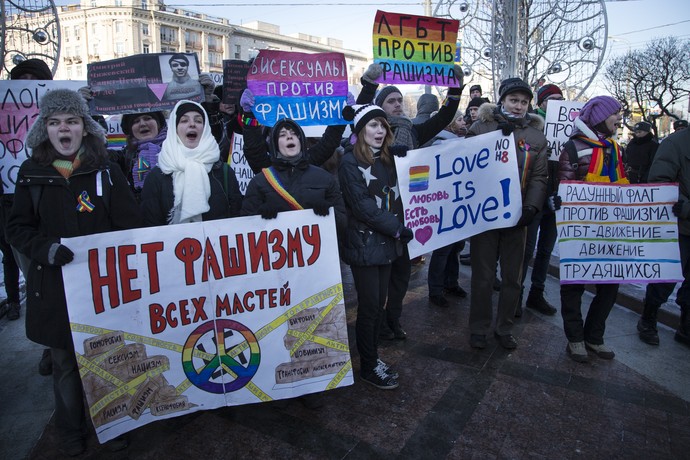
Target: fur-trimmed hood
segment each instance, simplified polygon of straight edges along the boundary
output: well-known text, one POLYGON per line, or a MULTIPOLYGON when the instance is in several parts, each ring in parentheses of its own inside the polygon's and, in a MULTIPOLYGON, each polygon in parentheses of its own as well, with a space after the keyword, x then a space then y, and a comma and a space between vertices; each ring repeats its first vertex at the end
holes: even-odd
MULTIPOLYGON (((501 112, 499 107, 497 104, 489 103, 484 103, 479 107, 478 116, 478 121, 485 122, 495 121, 499 122, 507 122, 508 120, 501 112)), ((538 130, 543 132, 545 121, 540 115, 533 113, 527 113, 524 118, 523 127, 528 125, 538 130)))

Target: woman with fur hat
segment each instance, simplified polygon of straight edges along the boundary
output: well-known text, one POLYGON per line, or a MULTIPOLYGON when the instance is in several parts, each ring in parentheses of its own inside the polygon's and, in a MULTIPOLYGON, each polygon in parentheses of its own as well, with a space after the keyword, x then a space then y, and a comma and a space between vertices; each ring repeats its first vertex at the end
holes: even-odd
MULTIPOLYGON (((28 338, 51 348, 55 399, 55 424, 62 439, 62 450, 69 455, 77 455, 85 450, 86 424, 81 383, 70 331, 61 267, 73 260, 73 252, 59 241, 64 238, 138 227, 142 223, 140 210, 120 169, 108 161, 104 129, 90 117, 85 100, 76 92, 62 89, 48 91, 39 101, 40 111, 26 138, 26 144, 32 149, 31 156, 21 164, 16 185, 14 205, 9 220, 7 230, 10 243, 32 260, 27 274, 27 305, 26 328, 28 338)), ((126 443, 119 443, 117 447, 126 447, 126 443)))
POLYGON ((340 242, 341 258, 351 267, 358 299, 356 330, 356 342, 360 357, 360 373, 363 380, 381 389, 393 389, 398 387, 397 373, 379 358, 378 351, 379 331, 382 323, 393 261, 403 254, 403 249, 413 236, 411 229, 404 226, 402 202, 397 189, 397 177, 391 148, 394 137, 383 109, 373 104, 345 107, 345 118, 354 121, 352 145, 348 146, 339 166, 339 179, 347 210, 347 227, 340 242))
POLYGON ((170 114, 169 123, 175 130, 174 134, 168 135, 162 144, 157 166, 153 168, 144 181, 141 197, 141 202, 145 226, 154 226, 221 219, 238 216, 241 207, 242 197, 235 174, 227 164, 221 162, 219 148, 211 132, 206 112, 200 104, 185 99, 177 103, 170 114))
MULTIPOLYGON (((614 137, 622 119, 620 103, 610 96, 598 96, 591 99, 583 106, 574 122, 574 129, 569 141, 562 145, 559 160, 559 180, 575 180, 587 182, 603 182, 625 184, 629 183, 624 170, 620 149, 614 137)), ((577 362, 589 362, 589 357, 587 351, 590 350, 602 359, 613 359, 615 353, 604 344, 603 338, 606 320, 616 300, 619 284, 596 284, 596 294, 591 303, 584 324, 581 312, 581 298, 585 288, 585 284, 562 284, 560 289, 561 299, 561 312, 568 344, 566 350, 569 356, 577 362)))
POLYGON ((272 164, 253 177, 248 186, 241 211, 241 215, 260 215, 266 219, 275 218, 279 212, 301 209, 313 209, 314 213, 321 216, 328 216, 330 207, 334 207, 337 228, 343 228, 345 224, 345 210, 340 189, 334 177, 324 169, 309 164, 306 149, 306 138, 302 129, 296 122, 290 119, 282 119, 275 124, 270 132, 269 150, 272 164))
POLYGON ((522 196, 522 216, 515 227, 490 230, 471 237, 471 294, 469 324, 471 334, 470 343, 472 347, 481 349, 487 346, 486 336, 491 327, 493 314, 492 294, 498 260, 501 270, 501 283, 494 334, 502 348, 511 349, 517 348, 517 342, 512 334, 513 321, 521 290, 521 270, 526 238, 526 228, 544 203, 547 175, 547 142, 543 132, 544 120, 537 115, 527 113, 533 94, 528 84, 519 78, 509 78, 501 82, 499 89, 499 101, 497 105, 484 102, 479 109, 478 120, 469 128, 467 138, 501 129, 504 135, 514 137, 522 196))
POLYGON ((126 146, 121 150, 116 152, 113 158, 119 165, 128 179, 133 192, 139 202, 141 191, 146 177, 149 173, 158 163, 158 157, 163 142, 167 135, 167 127, 164 113, 160 111, 153 112, 122 114, 121 125, 122 130, 126 137, 126 146))

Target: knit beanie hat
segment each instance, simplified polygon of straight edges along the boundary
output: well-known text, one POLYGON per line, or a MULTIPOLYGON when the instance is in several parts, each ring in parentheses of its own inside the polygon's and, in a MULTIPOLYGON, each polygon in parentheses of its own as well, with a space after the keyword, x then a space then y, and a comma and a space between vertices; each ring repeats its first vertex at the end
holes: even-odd
POLYGON ((688 121, 686 120, 681 120, 683 119, 674 121, 673 126, 674 130, 684 129, 688 128, 688 121))
POLYGON ((40 109, 39 114, 34 123, 27 134, 26 140, 26 144, 29 148, 33 149, 49 139, 46 124, 48 118, 57 114, 70 114, 81 117, 84 123, 84 128, 87 133, 93 135, 104 144, 106 143, 105 130, 90 116, 88 106, 86 102, 79 93, 66 89, 55 89, 49 91, 40 99, 39 104, 40 109))
POLYGON ((639 121, 641 122, 636 123, 633 128, 633 131, 642 131, 651 132, 652 128, 652 126, 649 122, 643 121, 639 121))
POLYGON ((377 106, 381 107, 388 96, 393 93, 398 93, 402 94, 400 90, 396 86, 387 86, 381 89, 377 95, 374 102, 377 106))
POLYGON ((468 109, 472 107, 479 107, 486 102, 488 102, 489 101, 485 98, 479 97, 475 97, 470 101, 467 107, 468 109))
POLYGON ((347 106, 343 109, 343 118, 348 121, 354 121, 354 125, 352 129, 353 133, 357 135, 370 120, 380 117, 387 118, 387 116, 383 109, 377 105, 371 104, 347 106))
POLYGON ((200 114, 205 119, 205 115, 203 107, 201 105, 191 102, 184 102, 179 104, 175 113, 176 115, 176 128, 178 124, 179 125, 181 117, 185 114, 189 112, 195 112, 200 114))
POLYGON ((540 87, 537 91, 537 105, 540 106, 549 96, 556 95, 562 95, 562 91, 557 85, 553 84, 547 84, 540 87))
POLYGON ((604 121, 610 116, 617 113, 621 110, 621 105, 617 100, 609 96, 596 96, 588 101, 582 108, 579 113, 578 118, 584 122, 588 127, 593 128, 595 127, 604 121))
POLYGON ((53 78, 52 72, 46 63, 40 59, 32 58, 33 59, 28 59, 21 62, 10 71, 10 80, 17 80, 22 76, 28 74, 32 75, 39 80, 52 80, 53 78))
POLYGON ((533 93, 530 87, 526 82, 519 78, 513 77, 514 78, 509 78, 502 81, 499 87, 499 102, 501 102, 508 94, 516 92, 520 92, 529 95, 529 99, 532 100, 533 96, 533 93))
POLYGON ((296 164, 304 158, 307 147, 307 140, 303 130, 293 119, 284 118, 277 121, 271 129, 270 131, 269 152, 277 159, 292 164, 296 164), (279 150, 279 139, 281 128, 285 128, 294 132, 299 139, 300 143, 301 151, 297 156, 291 158, 287 158, 282 155, 279 150))
POLYGON ((152 117, 156 122, 158 126, 159 131, 163 129, 166 125, 166 118, 163 112, 159 111, 153 111, 155 112, 132 113, 123 115, 121 121, 120 125, 122 130, 125 135, 131 135, 131 128, 137 118, 144 115, 148 115, 152 117))
POLYGON ((474 84, 476 85, 472 85, 469 90, 470 94, 475 90, 480 92, 481 93, 482 93, 482 89, 480 85, 478 84, 474 84))

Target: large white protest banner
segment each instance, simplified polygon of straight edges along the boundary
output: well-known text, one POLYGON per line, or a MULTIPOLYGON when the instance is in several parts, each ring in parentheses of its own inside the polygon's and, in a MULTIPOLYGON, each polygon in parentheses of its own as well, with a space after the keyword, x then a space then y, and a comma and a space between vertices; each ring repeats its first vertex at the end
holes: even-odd
POLYGON ((559 194, 562 199, 562 208, 556 212, 560 260, 560 279, 562 284, 575 283, 628 283, 671 282, 683 280, 679 254, 677 220, 670 209, 678 199, 678 184, 638 184, 632 185, 600 184, 565 181, 559 185, 559 194))
POLYGON ((13 81, 0 81, 0 91, 2 95, 0 99, 0 158, 0 178, 5 194, 13 194, 15 187, 18 170, 21 165, 28 157, 29 153, 25 147, 25 137, 39 113, 39 99, 47 92, 52 89, 61 88, 76 90, 86 85, 86 81, 67 81, 15 80, 13 81))
POLYGON ((319 217, 309 210, 280 213, 275 220, 248 217, 99 234, 61 240, 76 253, 73 261, 62 268, 74 344, 90 415, 101 443, 149 422, 219 407, 283 399, 353 384, 334 217, 319 217))
POLYGON ((557 161, 560 154, 561 146, 568 141, 573 132, 574 126, 573 122, 578 115, 585 103, 578 101, 564 101, 550 100, 547 107, 544 130, 544 134, 547 139, 550 155, 549 160, 553 161, 557 161))
POLYGON ((500 130, 475 137, 452 139, 430 147, 409 151, 404 158, 395 157, 398 179, 398 187, 403 201, 405 225, 413 230, 414 238, 408 245, 410 257, 417 256, 488 230, 514 226, 521 216, 522 199, 513 136, 503 136, 500 130))

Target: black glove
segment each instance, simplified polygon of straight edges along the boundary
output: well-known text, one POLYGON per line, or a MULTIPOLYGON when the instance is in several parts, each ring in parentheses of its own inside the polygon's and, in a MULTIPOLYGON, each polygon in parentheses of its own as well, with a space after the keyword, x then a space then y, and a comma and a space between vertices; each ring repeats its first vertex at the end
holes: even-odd
POLYGON ((504 122, 506 123, 500 123, 496 126, 502 131, 503 136, 507 136, 513 133, 515 126, 514 124, 509 122, 504 122))
POLYGON ((682 210, 684 205, 684 202, 685 201, 681 200, 677 202, 672 206, 672 210, 673 214, 677 217, 681 217, 682 210))
POLYGON ((330 211, 330 203, 325 200, 321 202, 313 205, 312 208, 314 213, 319 216, 328 216, 330 211))
POLYGON ((549 209, 553 212, 554 212, 560 209, 562 204, 562 200, 560 196, 558 196, 557 192, 554 192, 548 199, 548 203, 549 209))
POLYGON ((55 243, 50 247, 48 261, 50 265, 58 266, 62 266, 70 262, 74 259, 74 253, 67 247, 59 243, 55 243))
POLYGON ((260 206, 259 211, 260 214, 263 219, 273 219, 277 217, 278 211, 277 207, 271 203, 267 202, 260 206))
POLYGON ((391 154, 395 156, 400 157, 402 158, 406 156, 408 151, 409 150, 407 146, 402 145, 398 144, 399 145, 392 145, 389 149, 391 154))
POLYGON ((537 212, 536 208, 529 206, 523 206, 522 210, 522 214, 516 226, 527 226, 531 223, 535 216, 537 212))
POLYGON ((413 233, 411 229, 406 227, 400 232, 400 234, 399 238, 402 243, 405 244, 409 243, 413 238, 413 233))

